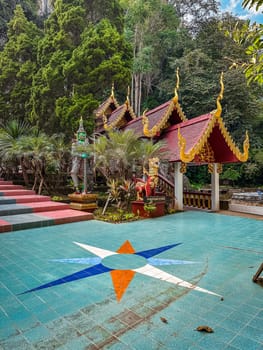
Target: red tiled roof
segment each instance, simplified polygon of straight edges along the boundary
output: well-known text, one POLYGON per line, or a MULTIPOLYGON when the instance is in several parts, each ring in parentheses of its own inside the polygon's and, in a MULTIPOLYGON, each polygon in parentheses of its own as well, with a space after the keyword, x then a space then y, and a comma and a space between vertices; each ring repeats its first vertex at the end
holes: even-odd
POLYGON ((185 138, 186 142, 186 147, 185 152, 188 153, 200 139, 207 127, 213 115, 209 113, 210 114, 203 115, 180 123, 172 126, 165 130, 161 138, 165 140, 170 153, 170 161, 180 161, 180 151, 178 143, 178 129, 180 129, 181 135, 185 138))
POLYGON ((118 119, 119 116, 122 112, 123 114, 123 109, 126 109, 125 105, 121 105, 112 112, 108 119, 108 123, 109 125, 113 123, 116 119, 118 119))
POLYGON ((124 124, 126 125, 127 123, 136 118, 136 117, 131 106, 130 106, 128 102, 127 102, 120 106, 112 112, 108 119, 107 124, 110 128, 111 126, 116 127, 120 127, 124 124))
POLYGON ((215 158, 216 163, 227 163, 238 162, 241 161, 237 158, 236 153, 231 150, 226 141, 220 129, 218 124, 216 123, 210 135, 208 140, 213 150, 215 158))
POLYGON ((121 129, 124 130, 133 130, 138 137, 140 138, 145 136, 143 132, 142 116, 137 118, 129 122, 126 126, 121 129))
POLYGON ((177 105, 173 103, 173 100, 170 100, 155 108, 147 112, 146 111, 146 115, 149 119, 149 129, 152 129, 156 124, 160 123, 167 113, 169 114, 169 119, 171 125, 173 125, 181 122, 182 120, 177 109, 177 105), (171 109, 170 113, 169 113, 169 109, 171 109))
MULTIPOLYGON (((178 129, 185 140, 186 147, 184 152, 187 154, 195 147, 197 147, 203 136, 207 135, 206 141, 208 141, 214 153, 214 161, 218 163, 224 163, 240 161, 237 156, 236 151, 229 146, 221 130, 219 123, 216 120, 214 123, 214 116, 212 112, 204 115, 182 122, 169 128, 161 135, 161 139, 166 141, 167 147, 166 147, 169 151, 169 161, 173 162, 180 161, 180 150, 178 134, 178 129), (206 131, 211 129, 210 133, 206 131)), ((196 156, 192 161, 193 162, 201 163, 197 153, 196 156)))
MULTIPOLYGON (((174 105, 172 100, 170 100, 155 108, 147 112, 146 113, 147 119, 148 117, 149 123, 148 128, 151 129, 156 125, 161 123, 163 119, 166 115, 168 112, 169 116, 169 122, 173 125, 181 122, 182 120, 177 110, 176 105, 174 105), (171 109, 170 113, 169 109, 171 109)), ((130 122, 122 129, 129 130, 134 130, 138 137, 146 137, 143 131, 143 123, 142 121, 143 117, 141 116, 130 122)))
POLYGON ((112 110, 116 109, 119 105, 116 99, 112 96, 109 97, 109 98, 102 103, 100 105, 94 112, 97 117, 102 115, 106 110, 109 107, 111 107, 112 110))

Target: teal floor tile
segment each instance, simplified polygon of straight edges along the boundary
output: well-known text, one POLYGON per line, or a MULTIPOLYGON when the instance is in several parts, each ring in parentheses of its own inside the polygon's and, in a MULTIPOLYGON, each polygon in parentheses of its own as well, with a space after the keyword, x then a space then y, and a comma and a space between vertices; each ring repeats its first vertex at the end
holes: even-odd
POLYGON ((262 296, 262 287, 252 282, 252 277, 262 261, 262 221, 202 212, 185 212, 160 218, 115 225, 94 220, 86 222, 24 230, 0 235, 0 246, 6 248, 0 250, 0 349, 12 349, 19 344, 18 348, 39 349, 120 349, 124 350, 191 349, 259 349, 262 344, 263 325, 262 296), (195 331, 196 327, 203 324, 214 328, 214 334, 206 334, 195 331), (127 245, 134 250, 134 258, 128 249, 127 245), (118 254, 119 247, 124 247, 124 252, 118 254), (115 257, 121 254, 121 259, 117 261, 115 257), (161 317, 166 319, 168 323, 162 322, 161 317), (198 291, 194 286, 204 288, 198 291), (173 284, 176 278, 179 285, 173 284), (186 288, 188 282, 192 287, 186 288), (117 274, 110 271, 118 270, 117 274))
POLYGON ((240 334, 239 333, 230 343, 230 345, 236 347, 237 349, 241 349, 258 350, 262 349, 262 342, 257 342, 257 341, 247 337, 240 334))

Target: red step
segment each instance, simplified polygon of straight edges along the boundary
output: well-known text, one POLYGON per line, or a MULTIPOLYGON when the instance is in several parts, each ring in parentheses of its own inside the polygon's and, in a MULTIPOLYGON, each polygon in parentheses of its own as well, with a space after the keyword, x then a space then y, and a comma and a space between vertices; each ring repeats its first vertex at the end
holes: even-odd
POLYGON ((52 211, 42 212, 37 215, 39 215, 55 220, 55 224, 62 224, 89 220, 93 219, 93 214, 91 213, 79 211, 71 209, 68 209, 64 210, 60 210, 52 211))
POLYGON ((13 185, 13 182, 11 181, 6 181, 2 179, 0 179, 0 185, 5 185, 3 184, 9 185, 13 185))
POLYGON ((8 190, 24 189, 24 187, 20 185, 9 184, 5 185, 7 184, 1 184, 0 182, 0 192, 8 190))
POLYGON ((25 189, 19 185, 13 185, 11 181, 4 181, 0 178, 0 233, 8 232, 18 230, 34 228, 54 225, 70 223, 89 220, 93 219, 93 214, 91 213, 70 209, 69 204, 51 201, 49 196, 36 195, 34 191, 25 189), (1 205, 2 207, 2 216, 1 213, 1 205))
POLYGON ((7 197, 12 196, 13 198, 13 196, 30 195, 34 195, 35 193, 36 192, 32 190, 22 189, 16 189, 12 190, 2 190, 0 191, 0 195, 5 196, 9 196, 7 197))
POLYGON ((50 196, 34 195, 22 195, 20 196, 11 196, 7 197, 10 198, 15 199, 17 204, 25 203, 40 202, 50 201, 50 196))
POLYGON ((21 214, 15 215, 3 216, 0 220, 0 233, 2 233, 26 229, 36 228, 69 223, 91 220, 93 219, 93 214, 70 209, 63 210, 49 211, 39 213, 21 214))
POLYGON ((41 202, 32 202, 24 203, 23 206, 26 206, 32 209, 34 213, 38 212, 42 212, 58 210, 70 209, 69 204, 51 201, 45 201, 41 202))

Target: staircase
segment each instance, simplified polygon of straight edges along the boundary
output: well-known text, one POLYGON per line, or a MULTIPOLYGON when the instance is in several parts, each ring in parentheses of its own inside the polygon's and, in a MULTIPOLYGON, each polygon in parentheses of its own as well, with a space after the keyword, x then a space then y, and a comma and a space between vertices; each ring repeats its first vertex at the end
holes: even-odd
POLYGON ((25 229, 55 225, 75 222, 89 220, 93 219, 93 214, 70 209, 69 204, 67 204, 51 201, 49 196, 36 195, 34 191, 25 189, 20 185, 15 185, 10 181, 5 181, 0 178, 0 233, 20 230, 25 229))
POLYGON ((174 184, 170 181, 163 175, 162 174, 158 174, 158 190, 165 196, 167 205, 173 207, 174 207, 174 184))

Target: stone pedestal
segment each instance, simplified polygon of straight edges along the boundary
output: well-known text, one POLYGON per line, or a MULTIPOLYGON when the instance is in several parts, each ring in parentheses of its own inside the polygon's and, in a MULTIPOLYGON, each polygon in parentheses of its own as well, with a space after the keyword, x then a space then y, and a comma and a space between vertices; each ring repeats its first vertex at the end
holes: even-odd
POLYGON ((68 195, 71 201, 70 206, 71 209, 75 209, 76 210, 92 212, 98 208, 97 203, 97 199, 98 195, 93 193, 86 193, 88 194, 80 193, 81 194, 75 193, 73 193, 68 195))
POLYGON ((159 217, 165 215, 165 201, 159 201, 154 201, 152 204, 156 206, 156 209, 153 211, 149 212, 144 209, 144 205, 147 204, 143 201, 135 201, 131 202, 132 207, 132 211, 134 215, 138 215, 138 216, 146 218, 150 218, 159 217))

